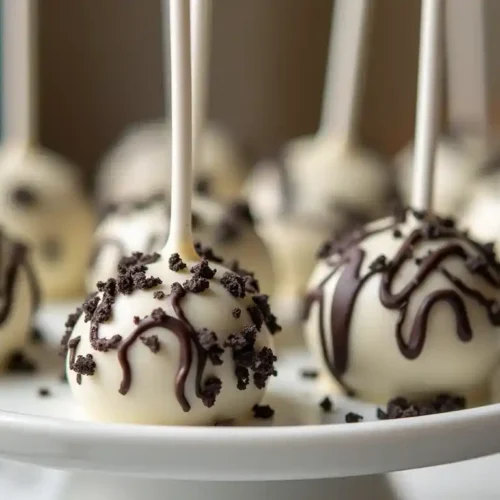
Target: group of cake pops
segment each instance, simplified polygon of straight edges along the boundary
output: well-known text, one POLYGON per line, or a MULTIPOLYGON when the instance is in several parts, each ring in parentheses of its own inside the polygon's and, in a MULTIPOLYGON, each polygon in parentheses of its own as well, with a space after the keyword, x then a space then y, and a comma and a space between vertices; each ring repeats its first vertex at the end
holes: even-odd
POLYGON ((332 25, 321 126, 314 136, 297 138, 284 147, 279 158, 248 169, 244 156, 223 131, 206 122, 212 0, 164 0, 165 66, 171 77, 171 118, 133 128, 105 158, 99 171, 95 204, 102 214, 96 230, 92 207, 76 171, 67 161, 37 145, 34 81, 35 1, 4 2, 4 144, 0 154, 0 207, 3 301, 0 311, 0 361, 3 365, 28 342, 38 303, 75 297, 85 289, 92 294, 68 320, 62 344, 68 379, 75 398, 93 419, 116 422, 199 425, 244 420, 250 415, 273 415, 260 405, 270 378, 277 376, 274 334, 282 347, 303 332, 330 392, 340 390, 380 404, 400 395, 417 400, 445 393, 466 397, 470 405, 487 402, 499 356, 500 312, 500 268, 492 243, 500 234, 490 214, 497 205, 494 150, 487 137, 483 2, 422 1, 421 39, 415 144, 400 155, 396 172, 380 157, 359 147, 356 135, 372 4, 369 0, 337 0, 332 25), (437 140, 440 103, 443 12, 446 16, 446 32, 450 114, 452 125, 469 133, 437 140), (468 192, 474 195, 463 217, 482 241, 475 241, 449 217, 463 211, 468 192), (399 203, 398 190, 412 207, 384 219, 399 203))

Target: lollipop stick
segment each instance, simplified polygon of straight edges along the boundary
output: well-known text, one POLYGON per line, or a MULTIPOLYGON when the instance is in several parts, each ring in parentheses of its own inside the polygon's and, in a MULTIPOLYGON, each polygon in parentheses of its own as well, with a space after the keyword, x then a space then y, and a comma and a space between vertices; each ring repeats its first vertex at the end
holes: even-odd
POLYGON ((3 0, 2 5, 3 39, 2 44, 3 72, 3 94, 2 113, 3 139, 19 141, 29 144, 35 141, 37 112, 36 95, 36 38, 37 0, 3 0))
POLYGON ((191 219, 192 191, 192 126, 191 103, 191 65, 190 42, 190 2, 186 0, 170 0, 171 60, 172 121, 172 167, 171 220, 169 236, 164 251, 168 253, 178 252, 183 258, 188 260, 197 258, 193 243, 191 219))
POLYGON ((484 0, 446 0, 446 45, 448 104, 448 111, 449 121, 452 128, 470 127, 481 132, 485 132, 487 128, 487 95, 486 42, 485 25, 486 21, 484 0))
POLYGON ((199 164, 200 146, 201 135, 205 126, 208 113, 209 77, 210 55, 211 51, 212 11, 212 0, 191 0, 191 6, 192 18, 191 31, 192 77, 192 88, 193 108, 192 112, 193 120, 193 161, 194 169, 199 164))
POLYGON ((432 205, 434 163, 438 110, 440 76, 439 72, 440 66, 440 37, 442 6, 442 0, 423 0, 422 4, 418 82, 416 126, 412 203, 413 208, 420 210, 432 210, 432 205))
POLYGON ((363 84, 366 50, 371 14, 374 4, 373 0, 336 0, 331 25, 331 30, 320 126, 320 133, 336 133, 351 142, 356 132, 363 84))

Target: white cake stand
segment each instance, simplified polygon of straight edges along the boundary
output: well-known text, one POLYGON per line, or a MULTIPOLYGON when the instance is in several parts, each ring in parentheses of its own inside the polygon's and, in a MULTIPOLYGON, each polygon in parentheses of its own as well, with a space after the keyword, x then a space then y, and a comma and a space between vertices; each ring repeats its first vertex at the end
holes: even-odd
MULTIPOLYGON (((328 415, 323 412, 317 403, 326 395, 318 391, 316 382, 301 377, 301 369, 311 368, 311 361, 305 353, 291 352, 283 356, 279 366, 279 378, 271 385, 267 402, 277 410, 274 422, 255 422, 248 427, 166 427, 102 424, 87 421, 73 404, 68 386, 60 381, 61 367, 49 345, 35 347, 33 354, 42 359, 40 373, 0 378, 0 457, 20 462, 68 471, 61 499, 99 498, 128 500, 165 498, 169 500, 202 498, 211 500, 268 498, 292 500, 313 497, 317 499, 395 498, 384 475, 389 472, 461 461, 500 452, 500 404, 452 413, 394 421, 376 421, 376 407, 335 395, 335 410, 328 415), (364 422, 345 425, 345 414, 350 411, 363 415, 364 422), (40 388, 50 389, 50 397, 39 396, 40 388)), ((65 307, 43 311, 39 322, 55 335, 62 322, 65 307)))

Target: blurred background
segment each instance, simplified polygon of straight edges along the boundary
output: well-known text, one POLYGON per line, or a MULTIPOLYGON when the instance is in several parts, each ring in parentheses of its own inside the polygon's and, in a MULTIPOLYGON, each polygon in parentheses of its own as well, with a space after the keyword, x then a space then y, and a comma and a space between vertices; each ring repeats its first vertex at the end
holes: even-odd
MULTIPOLYGON (((100 0, 96 2, 69 2, 65 0, 44 0, 40 5, 40 114, 42 143, 76 162, 90 177, 97 161, 128 124, 162 116, 164 111, 162 71, 160 0, 100 0)), ((285 140, 315 130, 318 122, 330 25, 332 0, 216 0, 214 17, 213 60, 210 111, 211 117, 228 127, 234 136, 258 156, 273 154, 285 140)), ((376 0, 366 87, 362 108, 361 139, 366 145, 384 153, 393 154, 408 142, 413 133, 414 123, 420 0, 376 0)), ((500 63, 490 50, 489 79, 493 120, 500 120, 499 98, 500 63)), ((488 36, 490 48, 499 46, 499 34, 494 28, 493 21, 500 16, 500 1, 488 0, 488 19, 493 20, 488 36)))

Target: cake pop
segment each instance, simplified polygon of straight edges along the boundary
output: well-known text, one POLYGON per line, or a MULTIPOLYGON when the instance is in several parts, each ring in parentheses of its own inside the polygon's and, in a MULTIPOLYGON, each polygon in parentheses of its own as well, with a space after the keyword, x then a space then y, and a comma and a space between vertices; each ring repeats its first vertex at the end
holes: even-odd
POLYGON ((33 264, 40 281, 42 296, 49 299, 64 298, 81 293, 90 249, 91 237, 94 223, 90 205, 81 186, 80 176, 73 165, 56 154, 42 148, 36 144, 36 94, 33 90, 36 84, 35 71, 35 36, 36 2, 21 0, 17 2, 9 2, 4 5, 4 100, 3 113, 4 141, 0 150, 0 224, 8 234, 32 247, 33 264))
MULTIPOLYGON (((172 67, 173 140, 172 215, 168 242, 159 254, 148 256, 137 254, 123 262, 116 277, 98 285, 98 294, 86 301, 81 312, 69 317, 63 345, 67 350, 67 374, 73 394, 89 415, 98 420, 150 424, 208 425, 218 421, 245 418, 262 399, 268 378, 275 374, 271 332, 277 331, 279 327, 267 304, 267 298, 257 293, 254 279, 231 271, 213 260, 215 255, 205 249, 198 249, 205 257, 199 258, 194 248, 191 231, 192 146, 191 134, 190 3, 183 0, 170 0, 172 67)), ((195 2, 195 9, 201 9, 201 3, 195 2)))
POLYGON ((89 203, 81 189, 78 175, 74 167, 56 154, 41 148, 27 148, 9 141, 0 148, 0 224, 6 232, 15 238, 26 243, 31 249, 33 265, 39 279, 42 297, 46 299, 60 299, 80 295, 85 287, 83 282, 90 253, 90 248, 94 221, 89 203))
POLYGON ((30 339, 33 325, 34 315, 39 303, 39 291, 38 284, 29 259, 29 250, 25 245, 9 238, 4 232, 0 230, 0 278, 2 282, 2 305, 0 309, 0 370, 4 370, 14 354, 20 352, 30 339))
MULTIPOLYGON (((488 160, 495 146, 486 133, 488 125, 488 99, 486 59, 487 53, 484 1, 470 2, 466 0, 445 2, 446 33, 445 42, 447 79, 447 94, 449 133, 441 137, 438 143, 436 153, 435 208, 439 213, 455 216, 462 211, 470 192, 469 187, 488 160)), ((411 173, 413 146, 409 145, 397 155, 395 161, 398 166, 398 181, 403 199, 408 203, 411 195, 411 173)))
POLYGON ((358 145, 356 134, 364 76, 363 71, 372 5, 369 0, 337 0, 333 13, 320 128, 315 135, 298 137, 286 144, 277 160, 264 162, 254 172, 246 186, 251 209, 259 223, 257 229, 272 254, 276 283, 273 304, 288 332, 292 329, 300 330, 300 309, 297 305, 305 291, 308 277, 314 266, 314 250, 329 232, 340 232, 388 214, 395 203, 396 191, 391 170, 381 156, 358 145))
POLYGON ((323 247, 320 253, 320 260, 311 278, 305 311, 305 328, 309 345, 320 361, 325 378, 364 399, 381 402, 397 397, 424 398, 445 392, 468 397, 469 403, 487 397, 488 385, 498 357, 498 328, 500 324, 500 266, 490 245, 482 246, 457 229, 451 219, 441 218, 429 210, 432 194, 438 75, 437 66, 441 3, 434 0, 424 0, 422 16, 413 200, 416 209, 397 219, 383 219, 323 247))

